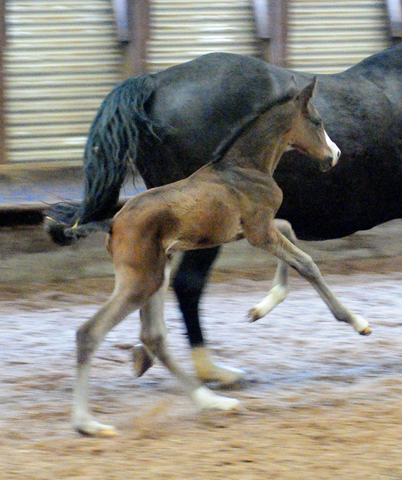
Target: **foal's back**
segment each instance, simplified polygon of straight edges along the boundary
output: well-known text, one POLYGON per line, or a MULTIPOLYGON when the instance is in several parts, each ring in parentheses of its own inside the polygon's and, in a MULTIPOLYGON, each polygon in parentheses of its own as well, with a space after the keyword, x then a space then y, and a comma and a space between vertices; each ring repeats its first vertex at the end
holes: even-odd
MULTIPOLYGON (((165 252, 211 247, 239 239, 242 233, 241 222, 241 206, 242 194, 225 183, 221 173, 214 171, 213 166, 206 166, 187 179, 171 184, 149 190, 129 200, 125 206, 116 216, 113 222, 110 245, 112 255, 115 256, 116 248, 112 247, 124 241, 126 249, 134 255, 133 246, 141 244, 143 250, 144 242, 154 243, 153 250, 160 248, 165 252)), ((143 257, 142 253, 138 250, 138 256, 143 257)))

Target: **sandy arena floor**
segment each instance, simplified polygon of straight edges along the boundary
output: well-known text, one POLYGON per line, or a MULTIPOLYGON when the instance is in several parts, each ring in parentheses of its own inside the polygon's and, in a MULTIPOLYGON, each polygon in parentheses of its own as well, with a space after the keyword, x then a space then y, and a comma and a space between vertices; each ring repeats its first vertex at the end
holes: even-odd
MULTIPOLYGON (((92 407, 99 420, 120 428, 120 435, 112 439, 97 439, 80 436, 72 430, 69 421, 75 365, 75 329, 94 313, 112 289, 112 279, 85 280, 48 285, 33 285, 25 290, 1 287, 2 311, 0 346, 1 390, 0 480, 74 479, 87 480, 134 479, 138 480, 271 479, 289 480, 342 479, 365 480, 402 479, 402 258, 344 263, 323 269, 327 281, 346 306, 369 319, 374 334, 362 338, 348 326, 336 322, 311 287, 293 274, 290 297, 267 317, 254 324, 245 321, 246 312, 263 297, 271 285, 272 272, 219 272, 209 285, 203 304, 204 325, 211 349, 217 360, 247 370, 246 381, 223 394, 240 398, 244 408, 237 414, 199 413, 169 373, 157 364, 144 377, 134 380, 130 364, 130 345, 138 341, 138 315, 134 314, 109 335, 97 354, 92 373, 92 407)), ((189 350, 174 297, 170 291, 166 311, 170 342, 176 357, 191 371, 189 350)))

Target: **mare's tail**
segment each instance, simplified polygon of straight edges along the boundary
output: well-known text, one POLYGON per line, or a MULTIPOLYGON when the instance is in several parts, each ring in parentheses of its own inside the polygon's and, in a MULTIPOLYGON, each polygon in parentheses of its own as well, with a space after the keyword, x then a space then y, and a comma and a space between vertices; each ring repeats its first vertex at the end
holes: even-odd
POLYGON ((46 213, 45 228, 56 244, 67 245, 74 243, 79 237, 84 237, 95 230, 103 230, 108 228, 109 223, 108 219, 113 216, 119 197, 120 190, 130 167, 134 167, 137 156, 139 140, 143 138, 156 136, 155 130, 157 127, 146 113, 146 104, 155 90, 155 79, 147 74, 139 77, 126 80, 107 95, 100 108, 94 120, 90 129, 84 154, 85 181, 83 202, 78 204, 69 203, 53 205, 46 213))

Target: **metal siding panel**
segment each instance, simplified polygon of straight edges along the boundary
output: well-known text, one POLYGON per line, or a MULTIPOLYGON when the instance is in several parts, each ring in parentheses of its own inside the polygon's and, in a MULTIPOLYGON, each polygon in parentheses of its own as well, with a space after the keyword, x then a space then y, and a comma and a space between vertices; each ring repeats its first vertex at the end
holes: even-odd
POLYGON ((206 53, 223 51, 253 56, 258 55, 258 49, 255 24, 251 0, 222 0, 218 1, 206 0, 186 0, 173 2, 165 0, 150 0, 150 35, 147 47, 147 64, 150 72, 156 72, 176 64, 188 61, 206 53))
POLYGON ((52 0, 6 0, 7 46, 5 57, 6 99, 6 125, 8 152, 8 162, 21 162, 64 161, 82 162, 83 149, 90 124, 104 97, 121 79, 121 69, 122 59, 116 32, 111 2, 107 0, 66 0, 56 2, 52 0))
POLYGON ((343 71, 366 57, 389 46, 388 25, 385 2, 377 0, 355 0, 351 1, 333 0, 290 0, 289 5, 288 41, 287 42, 289 67, 296 70, 317 73, 331 73, 343 71))

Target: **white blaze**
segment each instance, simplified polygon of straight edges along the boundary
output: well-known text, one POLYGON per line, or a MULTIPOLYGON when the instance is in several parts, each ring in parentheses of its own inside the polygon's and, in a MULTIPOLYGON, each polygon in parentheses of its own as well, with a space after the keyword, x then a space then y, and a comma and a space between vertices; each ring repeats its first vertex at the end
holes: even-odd
POLYGON ((333 166, 336 164, 341 154, 341 152, 339 148, 337 146, 331 139, 328 135, 326 131, 324 131, 327 144, 331 151, 333 156, 333 166))

